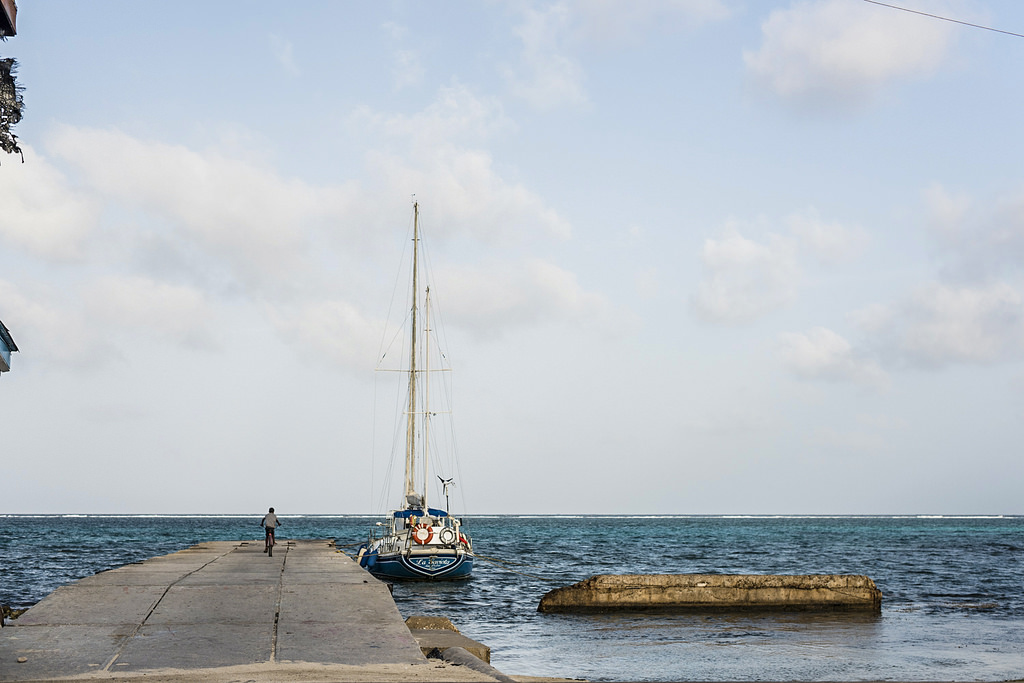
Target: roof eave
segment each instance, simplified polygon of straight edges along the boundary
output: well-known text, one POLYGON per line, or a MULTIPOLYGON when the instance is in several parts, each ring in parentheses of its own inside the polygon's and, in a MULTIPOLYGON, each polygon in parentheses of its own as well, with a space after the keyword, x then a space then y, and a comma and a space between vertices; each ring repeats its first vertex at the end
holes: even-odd
POLYGON ((18 348, 5 325, 0 320, 0 340, 2 340, 11 352, 17 352, 18 348))

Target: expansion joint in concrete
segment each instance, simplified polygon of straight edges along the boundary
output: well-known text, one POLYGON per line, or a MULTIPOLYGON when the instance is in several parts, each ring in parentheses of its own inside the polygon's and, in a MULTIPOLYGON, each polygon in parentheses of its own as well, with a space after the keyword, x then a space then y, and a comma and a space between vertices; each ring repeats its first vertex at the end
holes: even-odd
POLYGON ((285 554, 281 566, 275 610, 272 636, 270 657, 269 661, 272 663, 276 662, 278 646, 278 631, 281 609, 285 568, 287 563, 288 554, 288 550, 291 545, 290 543, 285 543, 285 554))
POLYGON ((130 634, 124 636, 113 656, 108 660, 101 670, 108 672, 122 654, 127 645, 140 631, 147 621, 154 613, 161 602, 172 588, 180 582, 193 574, 200 571, 217 560, 222 558, 234 550, 234 548, 215 557, 208 562, 197 568, 186 573, 174 581, 170 583, 152 605, 147 613, 134 628, 130 634))

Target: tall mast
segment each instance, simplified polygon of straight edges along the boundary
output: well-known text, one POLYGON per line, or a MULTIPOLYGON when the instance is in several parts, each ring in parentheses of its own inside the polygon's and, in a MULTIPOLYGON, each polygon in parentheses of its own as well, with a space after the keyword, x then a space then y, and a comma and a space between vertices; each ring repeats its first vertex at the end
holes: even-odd
POLYGON ((428 458, 430 409, 429 404, 430 400, 429 383, 430 372, 429 365, 430 317, 430 289, 428 284, 425 291, 425 301, 424 312, 425 324, 423 345, 424 349, 424 384, 423 401, 424 405, 423 436, 423 445, 422 449, 423 457, 423 508, 424 514, 429 514, 429 508, 427 502, 427 495, 429 487, 429 475, 428 458))
POLYGON ((415 420, 417 404, 416 392, 417 382, 417 371, 416 367, 417 353, 417 342, 418 274, 418 202, 414 202, 414 240, 412 286, 411 333, 410 365, 409 378, 407 421, 406 459, 405 468, 405 500, 406 506, 410 505, 410 496, 415 495, 414 471, 415 463, 415 420))

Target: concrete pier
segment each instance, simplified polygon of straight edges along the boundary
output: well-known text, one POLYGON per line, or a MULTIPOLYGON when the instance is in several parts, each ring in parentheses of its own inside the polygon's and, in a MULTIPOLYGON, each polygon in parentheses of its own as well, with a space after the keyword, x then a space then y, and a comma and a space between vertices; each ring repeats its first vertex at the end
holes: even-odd
POLYGON ((540 612, 675 611, 836 610, 880 611, 882 595, 869 577, 856 575, 732 575, 681 574, 677 575, 598 575, 571 586, 556 589, 544 595, 538 607, 540 612))
POLYGON ((179 552, 97 574, 58 589, 0 631, 0 681, 63 680, 73 677, 108 680, 182 681, 188 680, 245 681, 492 681, 500 679, 468 667, 426 657, 401 616, 385 584, 373 578, 328 541, 291 541, 279 543, 272 558, 263 553, 263 541, 207 542, 179 552))

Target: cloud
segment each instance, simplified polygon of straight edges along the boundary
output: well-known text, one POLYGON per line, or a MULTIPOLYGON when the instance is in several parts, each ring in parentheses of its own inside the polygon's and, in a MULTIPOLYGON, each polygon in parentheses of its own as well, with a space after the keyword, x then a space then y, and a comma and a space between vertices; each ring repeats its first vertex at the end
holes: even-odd
POLYGON ((1017 289, 1006 283, 960 287, 934 283, 917 289, 907 300, 888 306, 875 306, 860 312, 857 316, 860 326, 870 335, 877 354, 894 362, 920 367, 935 368, 956 364, 986 364, 1012 361, 1024 357, 1024 298, 1017 289))
POLYGON ((0 298, 6 323, 12 330, 25 360, 44 365, 89 369, 99 367, 121 355, 115 339, 118 333, 140 334, 189 347, 211 347, 212 338, 209 328, 214 319, 209 304, 202 293, 190 287, 169 285, 145 277, 127 276, 102 276, 96 279, 69 286, 23 284, 19 286, 0 279, 0 298))
POLYGON ((404 88, 418 85, 422 83, 425 71, 421 63, 417 52, 410 50, 399 50, 394 53, 393 60, 392 75, 395 89, 400 90, 404 88))
POLYGON ((617 2, 613 0, 563 0, 542 6, 523 4, 521 12, 521 22, 512 30, 522 43, 522 50, 518 62, 505 67, 504 75, 512 95, 524 100, 537 109, 548 110, 564 107, 583 107, 590 103, 585 86, 586 73, 572 52, 585 44, 615 44, 641 42, 651 31, 666 31, 723 19, 731 13, 721 0, 635 0, 631 2, 617 2))
POLYGON ((734 231, 721 239, 705 239, 701 257, 705 273, 692 303, 697 314, 705 320, 718 323, 736 323, 749 322, 790 303, 796 297, 799 272, 795 247, 792 240, 771 234, 766 243, 759 243, 744 237, 734 231))
MULTIPOLYGON (((280 276, 300 261, 307 246, 308 229, 314 224, 322 224, 343 214, 352 201, 353 189, 344 187, 314 187, 297 180, 283 178, 270 170, 213 152, 204 154, 176 145, 139 140, 121 132, 63 126, 50 140, 49 148, 79 171, 83 182, 108 202, 139 209, 173 226, 178 240, 193 240, 202 250, 230 263, 235 273, 252 284, 280 276)), ((336 228, 345 225, 334 220, 336 228)))
MULTIPOLYGON (((404 88, 418 85, 422 83, 425 70, 420 61, 419 54, 414 49, 396 49, 392 58, 392 72, 393 84, 396 91, 404 88)), ((408 27, 394 22, 385 22, 381 26, 389 41, 396 46, 401 45, 410 34, 408 27)))
POLYGON ((972 200, 966 193, 952 194, 939 184, 934 184, 924 191, 923 195, 930 219, 932 229, 940 236, 950 238, 955 237, 961 232, 964 221, 972 207, 972 200))
POLYGON ((82 258, 89 239, 97 228, 100 210, 99 202, 72 185, 47 159, 25 144, 24 149, 27 160, 26 164, 7 163, 0 166, 0 239, 35 256, 52 261, 76 260, 82 258))
POLYGON ((269 39, 271 52, 287 73, 293 76, 300 76, 301 72, 294 57, 293 46, 291 42, 275 35, 270 35, 269 39))
POLYGON ((836 222, 825 222, 813 206, 790 215, 780 222, 788 228, 788 236, 769 232, 761 242, 739 233, 740 226, 762 232, 768 221, 763 219, 743 225, 733 220, 726 225, 723 237, 705 239, 701 254, 704 274, 691 303, 695 312, 706 321, 724 324, 747 323, 790 304, 798 297, 801 272, 800 263, 808 253, 817 262, 829 267, 853 259, 861 254, 868 240, 867 232, 859 227, 848 227, 836 222))
POLYGON ((1006 274, 1016 275, 1024 265, 1024 187, 984 201, 975 201, 965 193, 953 193, 936 184, 925 190, 924 199, 929 212, 931 232, 947 255, 946 274, 955 278, 976 281, 990 281, 1006 274))
POLYGON ((366 154, 369 175, 382 193, 407 195, 411 188, 437 216, 444 216, 433 235, 437 237, 470 236, 490 244, 516 244, 537 236, 565 240, 571 235, 571 225, 533 192, 521 184, 509 182, 495 170, 491 154, 480 146, 486 140, 513 127, 496 98, 478 98, 466 86, 456 83, 440 89, 436 99, 422 111, 410 116, 379 114, 363 107, 351 118, 353 127, 379 137, 382 142, 366 154))
POLYGON ((868 241, 868 234, 860 227, 847 228, 837 222, 828 223, 822 220, 815 208, 811 207, 789 216, 786 221, 792 233, 799 238, 801 245, 811 251, 818 260, 826 264, 835 264, 853 259, 861 254, 868 241))
POLYGON ((603 296, 584 290, 574 274, 553 264, 537 259, 532 259, 520 264, 496 264, 486 267, 454 267, 437 270, 435 274, 439 291, 443 293, 442 305, 445 318, 449 323, 468 329, 482 336, 499 336, 510 328, 555 322, 587 323, 610 327, 612 319, 611 305, 603 296))
POLYGON ((577 18, 582 35, 589 41, 612 42, 631 41, 642 37, 652 30, 661 30, 722 20, 730 16, 730 11, 721 0, 634 0, 630 2, 620 2, 616 0, 576 0, 569 4, 572 12, 577 18))
MULTIPOLYGON (((479 259, 491 249, 536 240, 569 239, 572 227, 535 193, 499 174, 490 155, 477 145, 510 125, 496 101, 477 97, 458 83, 440 90, 436 99, 419 113, 395 117, 361 110, 351 121, 363 123, 363 181, 316 187, 255 162, 214 151, 139 139, 119 131, 60 126, 48 144, 75 184, 47 164, 34 171, 32 192, 21 192, 21 215, 53 233, 45 240, 31 234, 5 212, 0 217, 0 240, 40 240, 32 247, 51 257, 79 258, 89 269, 71 272, 69 294, 20 299, 31 345, 39 353, 39 338, 69 337, 70 345, 45 350, 55 361, 84 362, 86 358, 118 354, 110 335, 138 334, 173 343, 212 346, 217 323, 214 306, 257 303, 271 328, 302 345, 311 355, 345 367, 364 367, 377 351, 379 325, 362 313, 367 285, 378 281, 383 229, 397 233, 406 223, 392 224, 380 209, 415 191, 421 198, 421 218, 438 253, 479 259), (109 272, 112 263, 118 272, 95 280, 95 272, 109 272)), ((599 313, 604 301, 580 287, 572 274, 555 266, 495 261, 494 269, 502 274, 505 295, 517 300, 502 311, 508 316, 498 327, 547 321, 555 316, 599 313)), ((479 312, 456 308, 470 327, 494 314, 492 301, 479 312)))
POLYGON ((522 23, 512 30, 522 40, 523 48, 519 63, 513 67, 507 67, 504 73, 512 94, 525 100, 537 109, 546 110, 566 106, 580 106, 589 103, 583 83, 583 70, 576 60, 569 56, 565 43, 569 34, 572 16, 569 5, 563 2, 540 9, 525 7, 522 23))
POLYGON ((637 295, 643 299, 650 299, 656 297, 659 291, 659 272, 657 268, 652 266, 642 269, 635 273, 634 280, 637 295))
POLYGON ((268 303, 266 310, 267 317, 273 327, 284 337, 301 345, 318 357, 326 358, 336 365, 354 370, 368 368, 378 353, 382 323, 367 317, 352 303, 340 300, 322 300, 305 302, 296 306, 279 306, 268 303))
POLYGON ((887 388, 890 379, 876 361, 860 356, 845 338, 829 329, 818 327, 806 333, 785 333, 780 336, 781 351, 784 363, 795 374, 804 378, 831 381, 848 381, 878 389, 887 388))
POLYGON ((84 287, 82 298, 92 320, 98 324, 151 333, 155 336, 193 346, 207 346, 210 342, 207 327, 213 316, 204 294, 195 288, 158 282, 147 277, 131 276, 104 276, 84 287))
POLYGON ((402 151, 408 151, 410 147, 417 149, 429 149, 439 145, 468 145, 481 143, 496 134, 514 128, 511 120, 506 117, 500 101, 493 97, 479 97, 468 87, 458 82, 440 87, 434 100, 422 110, 411 115, 377 113, 367 107, 358 108, 350 118, 351 128, 365 133, 378 134, 385 139, 402 140, 402 151))
POLYGON ((0 301, 3 305, 4 319, 19 347, 21 361, 87 369, 113 357, 116 353, 101 337, 100 328, 77 306, 65 301, 66 294, 49 287, 39 287, 29 291, 25 287, 0 279, 0 301))
POLYGON ((424 198, 424 208, 432 213, 431 219, 436 227, 435 236, 445 238, 470 235, 488 244, 513 245, 537 236, 565 240, 571 236, 571 225, 526 187, 506 182, 494 169, 491 155, 481 150, 464 150, 453 147, 439 147, 411 163, 407 157, 375 153, 370 155, 369 162, 375 173, 387 187, 416 188, 418 197, 424 198))
POLYGON ((827 106, 861 104, 871 99, 882 88, 893 81, 928 75, 939 67, 947 56, 955 35, 954 24, 848 0, 795 1, 788 9, 774 10, 762 25, 763 43, 756 52, 744 51, 744 61, 748 70, 760 85, 784 99, 827 106))

